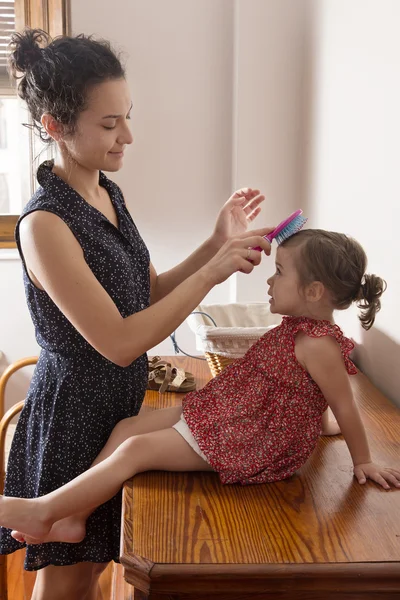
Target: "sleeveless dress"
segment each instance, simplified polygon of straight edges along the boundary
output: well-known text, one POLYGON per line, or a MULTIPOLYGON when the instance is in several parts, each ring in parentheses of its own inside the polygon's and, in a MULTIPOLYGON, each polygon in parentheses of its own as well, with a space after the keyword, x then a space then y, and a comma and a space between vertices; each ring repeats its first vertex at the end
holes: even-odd
MULTIPOLYGON (((119 367, 99 354, 78 332, 60 311, 47 294, 32 283, 23 264, 26 298, 41 351, 23 410, 19 418, 10 453, 4 495, 30 498, 43 495, 63 485, 87 469, 105 444, 114 426, 120 420, 137 414, 143 401, 147 382, 147 355, 143 355, 126 368, 119 367)), ((52 172, 53 163, 49 161, 40 165, 37 176, 40 186, 23 211, 16 230, 17 243, 23 261, 19 238, 19 224, 26 215, 37 210, 49 211, 59 216, 72 231, 82 248, 87 264, 114 302, 122 316, 126 317, 148 307, 150 298, 149 253, 137 230, 127 209, 120 189, 101 172, 98 181, 108 192, 119 221, 118 229, 100 212, 89 204, 65 182, 52 172)), ((82 561, 99 562, 117 561, 119 556, 121 507, 121 493, 98 508, 87 520, 87 537, 79 544, 53 543, 27 546, 25 569, 36 570, 49 565, 71 565, 82 561)), ((0 528, 0 553, 8 554, 24 546, 11 538, 9 529, 0 528)))
POLYGON ((321 431, 322 415, 328 406, 320 389, 308 373, 297 360, 294 349, 296 336, 300 331, 311 337, 333 336, 340 346, 346 370, 350 375, 358 372, 348 355, 355 345, 344 336, 339 327, 327 321, 318 321, 303 317, 284 317, 280 325, 270 330, 253 345, 244 356, 225 368, 219 376, 213 379, 201 390, 189 393, 183 401, 183 415, 192 434, 207 461, 219 475, 223 483, 239 482, 243 484, 272 482, 288 478, 304 464, 316 446, 321 431))

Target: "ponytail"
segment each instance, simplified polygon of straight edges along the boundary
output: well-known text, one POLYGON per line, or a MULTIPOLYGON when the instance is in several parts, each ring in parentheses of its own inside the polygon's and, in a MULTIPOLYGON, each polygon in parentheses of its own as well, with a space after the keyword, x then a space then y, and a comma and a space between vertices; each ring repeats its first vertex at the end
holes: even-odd
POLYGON ((369 330, 372 326, 375 320, 376 314, 381 309, 381 303, 380 299, 387 286, 386 282, 381 278, 373 274, 365 274, 358 295, 356 299, 356 303, 361 312, 359 318, 364 329, 369 330))

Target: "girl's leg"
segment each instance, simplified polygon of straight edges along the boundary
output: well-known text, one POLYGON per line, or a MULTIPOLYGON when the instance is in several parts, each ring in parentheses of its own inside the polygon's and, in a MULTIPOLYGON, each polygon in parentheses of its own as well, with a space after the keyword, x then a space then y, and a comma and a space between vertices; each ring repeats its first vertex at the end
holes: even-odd
MULTIPOLYGON (((171 407, 140 414, 135 417, 127 418, 120 421, 113 430, 106 444, 93 463, 92 467, 99 463, 113 453, 120 444, 130 437, 171 427, 179 421, 182 411, 182 407, 171 407)), ((36 539, 25 535, 19 531, 13 531, 12 536, 19 541, 34 544, 56 541, 63 541, 71 543, 76 543, 81 541, 86 536, 86 530, 85 523, 93 509, 80 514, 65 518, 55 523, 44 539, 36 539)))
POLYGON ((37 572, 35 584, 31 600, 67 600, 78 599, 93 600, 97 597, 92 594, 93 589, 97 589, 98 578, 101 572, 107 565, 107 563, 100 564, 87 562, 84 562, 73 565, 67 566, 49 566, 42 569, 37 572))
POLYGON ((68 516, 90 510, 105 502, 117 493, 124 481, 138 473, 149 470, 184 471, 208 471, 213 470, 189 445, 177 431, 171 428, 128 438, 107 458, 64 486, 45 496, 33 499, 26 499, 7 497, 0 497, 0 524, 11 529, 16 529, 35 538, 42 539, 55 522, 68 516))

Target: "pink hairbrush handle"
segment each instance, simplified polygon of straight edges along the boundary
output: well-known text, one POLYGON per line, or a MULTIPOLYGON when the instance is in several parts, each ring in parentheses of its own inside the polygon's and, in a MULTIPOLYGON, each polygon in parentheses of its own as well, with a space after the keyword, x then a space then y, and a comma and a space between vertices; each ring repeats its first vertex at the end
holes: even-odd
MULTIPOLYGON (((289 227, 291 223, 295 220, 302 214, 302 210, 299 209, 293 213, 287 218, 283 221, 271 232, 263 237, 272 244, 273 239, 277 237, 285 228, 289 227)), ((251 250, 263 251, 261 247, 255 247, 251 250)), ((301 228, 305 221, 298 227, 301 228)), ((291 232, 294 233, 295 231, 291 232)))

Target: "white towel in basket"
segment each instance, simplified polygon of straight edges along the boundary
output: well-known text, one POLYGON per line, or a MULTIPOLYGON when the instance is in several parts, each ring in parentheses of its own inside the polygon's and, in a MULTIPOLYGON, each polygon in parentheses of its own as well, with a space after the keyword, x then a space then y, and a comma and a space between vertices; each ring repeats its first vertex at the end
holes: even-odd
POLYGON ((196 349, 203 352, 217 353, 222 356, 235 358, 243 356, 248 349, 268 330, 280 323, 281 319, 280 315, 274 315, 270 312, 269 303, 233 303, 229 304, 201 304, 194 310, 210 315, 215 322, 216 327, 208 317, 202 314, 192 314, 187 319, 189 327, 196 334, 196 349))

